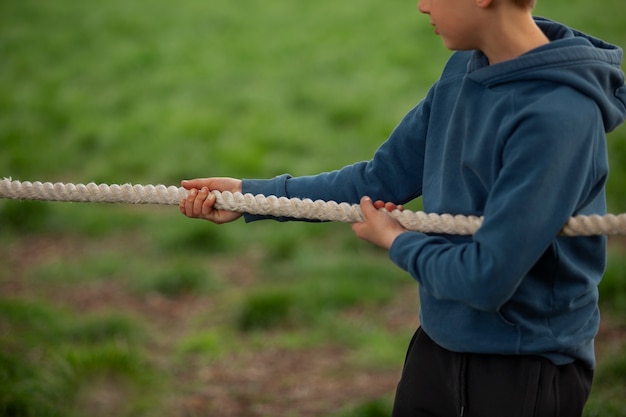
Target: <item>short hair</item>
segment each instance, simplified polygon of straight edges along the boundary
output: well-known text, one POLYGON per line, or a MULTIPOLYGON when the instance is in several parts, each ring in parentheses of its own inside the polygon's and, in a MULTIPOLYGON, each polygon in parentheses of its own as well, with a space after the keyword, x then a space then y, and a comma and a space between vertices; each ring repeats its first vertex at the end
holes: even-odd
POLYGON ((530 9, 534 8, 536 1, 537 0, 512 0, 514 4, 520 7, 526 8, 530 8, 530 9))

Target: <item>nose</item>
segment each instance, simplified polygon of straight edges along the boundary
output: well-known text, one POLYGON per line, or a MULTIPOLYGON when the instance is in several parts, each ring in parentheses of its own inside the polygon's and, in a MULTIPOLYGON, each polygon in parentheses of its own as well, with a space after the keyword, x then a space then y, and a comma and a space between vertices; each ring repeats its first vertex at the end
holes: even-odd
POLYGON ((424 14, 429 14, 430 6, 430 0, 418 0, 418 4, 417 7, 419 11, 420 12, 424 14))

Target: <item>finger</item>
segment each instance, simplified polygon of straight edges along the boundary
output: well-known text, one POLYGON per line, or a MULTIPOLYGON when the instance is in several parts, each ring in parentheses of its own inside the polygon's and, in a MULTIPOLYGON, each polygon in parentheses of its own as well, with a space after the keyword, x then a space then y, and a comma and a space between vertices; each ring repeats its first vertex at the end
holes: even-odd
POLYGON ((208 186, 207 181, 208 183, 207 179, 203 179, 201 178, 199 179, 185 180, 181 181, 181 186, 186 189, 189 190, 194 189, 192 188, 200 189, 204 186, 208 186))
POLYGON ((208 195, 208 188, 206 187, 202 187, 198 192, 193 205, 193 209, 194 215, 198 216, 202 214, 202 208, 205 201, 208 195))
POLYGON ((194 216, 193 209, 198 190, 194 188, 192 188, 189 192, 187 198, 185 202, 185 209, 186 215, 192 217, 194 216))
POLYGON ((372 211, 376 211, 377 209, 375 208, 373 203, 370 197, 366 196, 361 198, 360 204, 361 210, 366 221, 372 211))
POLYGON ((186 189, 189 190, 192 188, 194 188, 196 187, 193 187, 192 182, 191 180, 182 180, 181 182, 181 186, 186 189))
POLYGON ((214 209, 214 205, 216 200, 216 196, 212 193, 209 192, 207 197, 204 201, 202 205, 201 210, 202 215, 208 215, 212 213, 214 209))
POLYGON ((398 207, 393 203, 388 202, 388 203, 385 204, 385 209, 390 212, 396 209, 398 207))

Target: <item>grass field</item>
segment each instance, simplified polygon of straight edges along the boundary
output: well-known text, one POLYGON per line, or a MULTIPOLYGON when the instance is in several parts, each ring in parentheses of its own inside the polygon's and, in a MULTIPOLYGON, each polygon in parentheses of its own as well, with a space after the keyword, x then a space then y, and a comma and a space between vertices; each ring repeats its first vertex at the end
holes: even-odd
MULTIPOLYGON (((372 417, 387 416, 409 338, 417 323, 417 285, 389 262, 385 253, 355 239, 347 224, 261 223, 220 226, 186 219, 173 207, 0 201, 0 416, 215 416, 372 417)), ((449 55, 413 2, 364 1, 357 4, 324 0, 310 2, 242 0, 234 3, 151 0, 105 2, 0 0, 0 177, 37 181, 178 184, 181 179, 204 176, 267 177, 286 172, 303 176, 367 158, 436 79, 449 55)), ((585 416, 626 416, 626 239, 611 238, 609 268, 601 287, 603 322, 597 343, 598 363, 595 386, 585 416)), ((624 47, 626 42, 622 0, 540 0, 536 13, 559 20, 624 47)), ((611 212, 626 212, 626 129, 623 125, 609 136, 612 169, 608 189, 611 212)))

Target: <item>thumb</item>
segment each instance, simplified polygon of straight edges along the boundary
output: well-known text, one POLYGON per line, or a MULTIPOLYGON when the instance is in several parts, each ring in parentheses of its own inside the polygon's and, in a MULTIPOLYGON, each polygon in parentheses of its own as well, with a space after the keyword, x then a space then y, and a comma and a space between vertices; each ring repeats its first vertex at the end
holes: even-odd
POLYGON ((194 179, 190 180, 182 180, 181 182, 181 186, 186 189, 189 190, 194 189, 194 188, 199 190, 200 189, 205 186, 207 186, 207 181, 204 179, 194 179))
POLYGON ((196 187, 193 187, 193 184, 191 180, 182 180, 181 182, 181 186, 186 189, 189 190, 196 187))
POLYGON ((372 211, 376 211, 376 210, 370 197, 366 196, 362 197, 360 202, 360 206, 363 216, 365 220, 371 215, 372 211))

